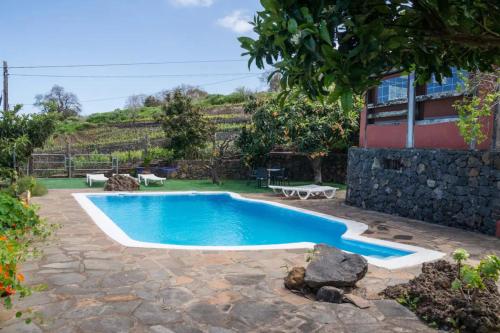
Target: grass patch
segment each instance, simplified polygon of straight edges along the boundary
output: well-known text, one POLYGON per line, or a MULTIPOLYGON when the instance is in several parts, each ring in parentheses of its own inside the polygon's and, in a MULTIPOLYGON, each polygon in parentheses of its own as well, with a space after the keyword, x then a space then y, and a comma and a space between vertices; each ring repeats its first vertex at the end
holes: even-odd
MULTIPOLYGON (((164 185, 157 185, 153 184, 147 187, 141 185, 141 191, 225 191, 229 191, 239 193, 268 193, 272 191, 267 188, 257 188, 254 182, 252 182, 248 185, 246 180, 225 180, 222 185, 219 186, 214 184, 209 180, 189 180, 167 179, 164 185)), ((38 183, 45 185, 49 189, 78 189, 89 188, 85 182, 85 178, 37 178, 38 183)), ((324 185, 339 187, 341 190, 346 188, 345 184, 326 183, 324 185)), ((302 185, 312 183, 303 181, 301 182, 291 182, 291 185, 302 185)), ((103 184, 95 184, 92 188, 102 188, 103 184)))

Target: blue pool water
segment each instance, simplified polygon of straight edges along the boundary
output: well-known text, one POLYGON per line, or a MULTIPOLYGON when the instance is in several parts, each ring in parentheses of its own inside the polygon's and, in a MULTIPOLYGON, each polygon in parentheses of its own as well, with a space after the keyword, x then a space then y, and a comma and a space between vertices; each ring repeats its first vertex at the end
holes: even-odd
POLYGON ((225 193, 221 194, 186 194, 164 195, 112 195, 108 196, 88 195, 89 199, 132 239, 137 241, 176 245, 211 246, 269 245, 301 242, 324 243, 358 254, 380 258, 403 256, 413 252, 352 240, 345 240, 340 237, 347 229, 343 223, 334 221, 318 216, 260 202, 240 200, 225 193))

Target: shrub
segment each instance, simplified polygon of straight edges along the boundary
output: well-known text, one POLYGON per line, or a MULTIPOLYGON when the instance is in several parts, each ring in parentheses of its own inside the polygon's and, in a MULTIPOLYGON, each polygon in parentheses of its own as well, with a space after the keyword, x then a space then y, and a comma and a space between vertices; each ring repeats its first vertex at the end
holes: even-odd
POLYGON ((32 196, 36 196, 35 197, 39 196, 43 196, 47 194, 48 192, 47 188, 45 185, 38 182, 36 182, 31 191, 32 196))
POLYGON ((18 270, 18 265, 23 262, 29 257, 38 253, 34 244, 47 238, 51 233, 54 226, 48 225, 37 215, 36 208, 4 192, 0 194, 0 297, 7 308, 11 307, 12 303, 11 295, 18 293, 21 298, 30 294, 30 289, 23 285, 24 277, 18 270))
POLYGON ((12 196, 18 196, 25 192, 30 191, 32 196, 41 196, 46 195, 48 191, 46 187, 42 184, 38 183, 34 177, 28 176, 23 177, 19 178, 12 184, 7 188, 2 191, 9 194, 12 196))
POLYGON ((18 178, 16 184, 15 182, 16 188, 15 190, 16 194, 21 194, 27 191, 32 191, 36 183, 36 182, 35 178, 28 176, 23 176, 25 177, 18 178))
POLYGON ((467 251, 463 249, 457 249, 453 254, 453 258, 457 264, 457 277, 452 284, 452 289, 460 291, 465 300, 470 303, 474 303, 479 292, 486 289, 486 281, 490 280, 496 283, 498 281, 500 273, 500 259, 494 255, 488 255, 481 260, 478 266, 475 267, 470 265, 463 264, 464 261, 468 259, 469 255, 467 251))
POLYGON ((487 255, 480 262, 478 266, 469 265, 465 263, 469 256, 466 250, 458 249, 452 254, 456 264, 443 260, 430 263, 424 263, 422 267, 422 273, 407 283, 387 287, 382 293, 385 296, 396 300, 414 312, 431 326, 448 331, 470 333, 479 333, 500 332, 500 296, 497 285, 500 272, 500 261, 496 255, 487 255))

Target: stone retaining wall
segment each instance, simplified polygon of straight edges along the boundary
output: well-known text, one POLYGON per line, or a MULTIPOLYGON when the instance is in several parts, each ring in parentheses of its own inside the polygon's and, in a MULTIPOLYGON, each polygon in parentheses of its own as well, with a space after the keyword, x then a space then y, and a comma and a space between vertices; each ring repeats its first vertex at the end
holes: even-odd
MULTIPOLYGON (((305 156, 297 155, 273 155, 268 162, 267 166, 279 166, 287 169, 289 180, 311 181, 314 178, 311 163, 305 156)), ((347 159, 347 154, 337 153, 331 155, 324 159, 322 166, 323 182, 330 182, 345 183, 346 179, 347 159)), ((207 168, 208 162, 203 160, 180 160, 172 163, 178 167, 178 171, 169 175, 170 178, 179 179, 201 179, 210 178, 210 170, 207 168)), ((234 179, 238 180, 247 179, 250 171, 242 162, 240 159, 226 159, 223 163, 220 177, 223 179, 234 179)), ((120 164, 120 172, 131 172, 135 170, 135 167, 128 165, 120 164)))
POLYGON ((374 149, 350 148, 348 156, 347 195, 346 202, 355 206, 417 219, 448 226, 495 235, 496 221, 500 220, 500 152, 486 151, 467 151, 428 149, 374 149))
MULTIPOLYGON (((313 172, 310 161, 304 156, 296 155, 272 156, 268 162, 268 166, 272 166, 276 165, 287 169, 290 180, 310 180, 314 179, 313 172)), ((323 181, 328 182, 334 181, 340 183, 345 183, 346 179, 347 158, 347 154, 336 154, 328 157, 323 161, 322 167, 323 181)), ((202 160, 182 160, 175 162, 179 168, 177 173, 171 176, 174 178, 185 179, 201 179, 210 177, 210 171, 206 168, 207 162, 202 160)), ((228 159, 223 162, 221 170, 221 178, 226 179, 248 179, 249 169, 238 159, 228 159)))

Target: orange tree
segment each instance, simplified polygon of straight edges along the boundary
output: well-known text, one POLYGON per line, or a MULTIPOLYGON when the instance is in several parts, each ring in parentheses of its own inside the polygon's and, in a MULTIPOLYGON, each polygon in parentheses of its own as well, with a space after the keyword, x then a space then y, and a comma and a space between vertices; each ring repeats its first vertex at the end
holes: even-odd
POLYGON ((442 76, 451 76, 451 67, 461 68, 470 72, 475 70, 490 71, 500 62, 500 2, 496 0, 451 0, 397 1, 375 0, 338 0, 322 1, 300 0, 261 0, 263 10, 257 12, 252 23, 258 38, 240 37, 239 41, 250 57, 249 64, 254 62, 260 69, 272 64, 281 75, 282 87, 299 86, 311 96, 329 95, 336 99, 340 98, 344 106, 351 107, 354 94, 360 94, 378 83, 384 73, 391 70, 416 71, 417 80, 421 83, 427 82, 433 74, 440 83, 442 76), (335 82, 335 90, 331 94, 329 87, 335 82))
POLYGON ((246 105, 246 111, 252 114, 252 124, 243 130, 237 143, 247 161, 262 161, 265 155, 273 149, 279 146, 283 146, 305 156, 310 160, 314 173, 314 181, 317 185, 322 183, 322 175, 321 171, 323 158, 335 151, 343 150, 355 143, 358 126, 358 110, 360 103, 355 103, 356 108, 342 109, 338 102, 314 101, 302 93, 296 91, 284 101, 277 96, 267 100, 254 100, 246 105))

